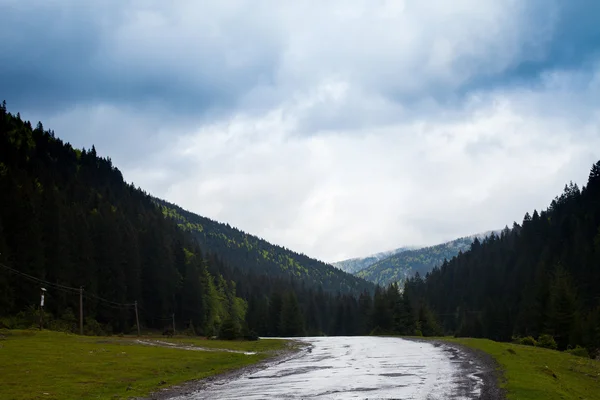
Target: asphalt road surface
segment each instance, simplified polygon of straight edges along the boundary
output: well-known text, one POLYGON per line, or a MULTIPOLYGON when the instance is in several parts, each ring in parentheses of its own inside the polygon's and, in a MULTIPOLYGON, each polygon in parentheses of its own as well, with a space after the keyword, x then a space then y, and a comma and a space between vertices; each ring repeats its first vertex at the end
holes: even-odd
POLYGON ((491 369, 467 351, 450 345, 381 337, 318 337, 300 339, 311 345, 289 360, 271 365, 261 370, 253 371, 231 380, 216 381, 208 385, 201 391, 177 398, 178 400, 225 399, 424 399, 476 399, 489 397, 483 395, 485 369, 491 369))

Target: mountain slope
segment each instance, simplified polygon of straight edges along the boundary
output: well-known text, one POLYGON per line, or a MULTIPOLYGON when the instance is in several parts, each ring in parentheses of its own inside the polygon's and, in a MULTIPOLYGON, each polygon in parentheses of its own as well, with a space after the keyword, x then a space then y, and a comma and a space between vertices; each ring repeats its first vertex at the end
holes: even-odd
POLYGON ((58 138, 39 123, 35 129, 18 115, 9 114, 4 103, 0 105, 0 328, 28 328, 39 323, 39 300, 40 286, 47 288, 43 319, 47 328, 79 333, 78 323, 80 287, 83 287, 84 333, 95 334, 130 332, 136 326, 135 303, 142 328, 163 329, 174 322, 178 330, 211 336, 223 332, 234 335, 253 332, 263 336, 302 335, 306 332, 313 334, 342 335, 365 334, 370 331, 367 308, 360 314, 357 293, 369 305, 374 285, 320 262, 271 244, 223 224, 200 217, 153 198, 139 188, 125 182, 121 173, 108 158, 99 157, 94 150, 76 149, 58 138))
POLYGON ((371 283, 335 268, 328 264, 270 243, 260 238, 225 224, 194 214, 164 200, 155 199, 162 209, 164 214, 175 220, 181 228, 194 234, 201 246, 219 255, 226 263, 243 271, 249 271, 274 276, 287 277, 302 281, 306 286, 316 288, 320 286, 327 292, 336 293, 352 293, 357 294, 365 290, 372 291, 375 286, 371 283))
POLYGON ((405 251, 417 249, 419 247, 403 247, 388 251, 374 254, 366 257, 362 257, 354 258, 332 263, 332 265, 348 273, 355 274, 364 269, 370 266, 380 260, 405 251))
POLYGON ((586 188, 580 189, 572 183, 565 187, 563 194, 557 197, 546 210, 525 215, 522 225, 514 223, 513 227, 482 241, 475 241, 470 250, 450 260, 439 268, 435 268, 426 279, 408 280, 406 291, 413 302, 428 304, 439 317, 445 331, 465 336, 484 337, 496 340, 511 340, 513 335, 537 337, 542 334, 553 335, 559 349, 582 344, 595 354, 600 348, 600 160, 592 167, 586 188))
POLYGON ((368 267, 358 272, 356 275, 367 280, 384 286, 393 282, 402 281, 418 272, 422 277, 436 266, 441 265, 445 259, 450 259, 458 254, 469 249, 475 238, 484 238, 493 232, 492 231, 456 239, 452 241, 433 246, 412 250, 406 250, 382 259, 374 263, 368 267))
POLYGON ((235 283, 223 280, 216 261, 205 259, 193 237, 177 228, 176 224, 165 218, 147 194, 124 181, 120 171, 112 165, 110 159, 98 157, 94 147, 89 151, 76 149, 54 136, 54 132, 45 130, 40 122, 34 130, 31 124, 7 112, 4 103, 0 106, 0 318, 0 327, 30 327, 39 312, 35 305, 41 286, 46 287, 45 319, 50 328, 72 331, 79 311, 79 288, 83 286, 85 331, 94 334, 129 331, 137 322, 132 308, 135 302, 140 322, 145 327, 161 329, 171 316, 176 313, 179 324, 207 334, 215 334, 224 319, 241 326, 245 317, 245 301, 236 296, 235 283))

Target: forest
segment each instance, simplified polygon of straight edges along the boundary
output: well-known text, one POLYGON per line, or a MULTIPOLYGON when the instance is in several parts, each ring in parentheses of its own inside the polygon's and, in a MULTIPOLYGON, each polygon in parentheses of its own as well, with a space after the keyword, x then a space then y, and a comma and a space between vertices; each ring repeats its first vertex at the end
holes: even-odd
POLYGON ((4 102, 0 107, 0 328, 26 328, 37 326, 40 315, 40 287, 47 288, 43 316, 46 328, 77 332, 80 289, 83 298, 84 334, 133 333, 136 327, 134 308, 137 303, 141 328, 160 331, 175 324, 176 330, 194 335, 227 337, 392 334, 427 336, 445 334, 509 341, 517 337, 553 336, 559 349, 582 345, 593 351, 600 347, 600 162, 593 165, 585 188, 570 183, 545 211, 525 215, 524 221, 482 240, 476 239, 468 250, 444 262, 429 273, 406 280, 403 287, 394 282, 386 287, 376 286, 324 264, 235 229, 188 212, 159 199, 128 183, 109 158, 98 157, 95 149, 76 149, 39 123, 35 126, 8 111, 4 102))
POLYGON ((414 304, 424 303, 434 312, 444 332, 459 336, 484 337, 499 341, 508 341, 515 337, 529 338, 530 342, 541 336, 551 336, 560 351, 580 345, 596 353, 600 347, 600 161, 592 166, 587 185, 581 189, 574 183, 566 185, 562 194, 554 199, 546 210, 526 214, 522 224, 514 223, 511 229, 507 227, 498 235, 492 234, 482 241, 475 240, 470 249, 447 261, 423 277, 417 276, 407 281, 404 292, 414 304))
POLYGON ((154 199, 165 215, 175 220, 181 229, 191 232, 201 246, 219 254, 226 263, 242 270, 257 271, 273 276, 290 276, 297 280, 301 280, 305 285, 313 287, 321 286, 327 292, 356 293, 366 290, 370 291, 374 290, 374 285, 322 262, 291 250, 270 243, 253 235, 246 233, 235 228, 192 213, 161 199, 154 199))
POLYGON ((461 251, 467 250, 473 241, 474 237, 462 237, 449 242, 427 247, 415 249, 410 249, 397 253, 376 261, 365 268, 355 273, 356 276, 378 284, 384 286, 394 282, 403 282, 407 278, 413 276, 417 273, 421 275, 425 274, 435 267, 441 265, 444 260, 452 258, 461 251))
POLYGON ((43 318, 48 328, 78 332, 79 288, 83 289, 84 332, 88 334, 131 333, 136 327, 134 308, 137 303, 141 328, 161 330, 174 324, 177 330, 208 336, 219 335, 230 337, 262 335, 293 336, 308 334, 366 334, 373 329, 372 308, 383 302, 382 289, 325 264, 274 245, 229 227, 189 213, 154 197, 128 183, 109 158, 98 157, 95 148, 77 150, 39 123, 35 126, 8 112, 4 102, 0 107, 0 327, 11 328, 36 326, 40 316, 40 287, 47 288, 43 318))

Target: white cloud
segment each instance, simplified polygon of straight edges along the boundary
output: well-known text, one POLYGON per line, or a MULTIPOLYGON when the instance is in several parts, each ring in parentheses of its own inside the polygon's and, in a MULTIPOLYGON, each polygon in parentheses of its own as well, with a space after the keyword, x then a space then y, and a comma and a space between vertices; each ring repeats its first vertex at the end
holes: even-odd
MULTIPOLYGON (((476 94, 460 108, 439 118, 434 111, 425 119, 409 119, 400 111, 396 120, 374 128, 364 127, 348 134, 343 130, 314 131, 310 136, 296 134, 299 122, 322 108, 352 106, 356 100, 347 85, 326 83, 295 96, 294 100, 261 115, 239 115, 201 127, 194 133, 181 138, 170 148, 167 158, 184 158, 190 174, 178 176, 170 186, 159 194, 187 208, 215 219, 225 221, 277 243, 331 261, 345 257, 358 256, 407 244, 434 244, 454 237, 502 227, 521 220, 525 212, 546 207, 569 179, 584 183, 591 163, 600 156, 600 118, 584 121, 572 120, 564 115, 552 116, 543 112, 542 104, 556 101, 557 96, 571 101, 570 107, 584 106, 588 93, 565 92, 553 85, 535 90, 518 89, 476 94)), ((143 182, 149 174, 145 169, 134 174, 136 182, 143 182)), ((371 99, 360 97, 367 105, 371 99)), ((390 109, 399 106, 385 104, 390 109)))
POLYGON ((231 2, 181 1, 171 3, 131 1, 87 9, 85 18, 96 15, 100 36, 90 61, 95 71, 118 89, 115 97, 81 103, 45 120, 45 126, 81 146, 94 141, 100 153, 110 155, 127 178, 152 193, 198 213, 228 223, 282 245, 330 261, 415 244, 431 244, 520 221, 525 212, 545 207, 570 179, 584 184, 591 163, 600 158, 599 69, 593 64, 562 69, 546 66, 541 78, 524 84, 516 69, 546 60, 560 11, 557 2, 458 0, 400 1, 345 0, 289 2, 240 0, 231 2))

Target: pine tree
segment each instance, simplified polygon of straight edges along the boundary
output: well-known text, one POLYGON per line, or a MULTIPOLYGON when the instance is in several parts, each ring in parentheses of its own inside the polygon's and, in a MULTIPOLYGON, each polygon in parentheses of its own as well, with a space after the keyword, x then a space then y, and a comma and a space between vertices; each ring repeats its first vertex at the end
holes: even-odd
POLYGON ((578 308, 576 294, 571 278, 568 273, 560 264, 554 271, 551 285, 548 318, 549 331, 553 334, 559 349, 564 350, 570 344, 575 344, 573 340, 573 332, 578 315, 578 308))
POLYGON ((269 336, 281 336, 281 332, 280 327, 282 312, 282 296, 276 292, 271 295, 269 303, 269 321, 268 326, 269 336))
POLYGON ((293 292, 289 292, 287 296, 284 297, 281 308, 280 333, 286 337, 303 336, 305 332, 304 331, 303 319, 296 294, 293 292))
POLYGON ((0 218, 0 288, 0 316, 5 316, 12 312, 14 305, 13 303, 14 295, 7 271, 2 269, 2 265, 10 264, 10 257, 5 239, 1 215, 0 218))

